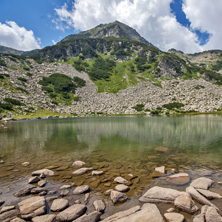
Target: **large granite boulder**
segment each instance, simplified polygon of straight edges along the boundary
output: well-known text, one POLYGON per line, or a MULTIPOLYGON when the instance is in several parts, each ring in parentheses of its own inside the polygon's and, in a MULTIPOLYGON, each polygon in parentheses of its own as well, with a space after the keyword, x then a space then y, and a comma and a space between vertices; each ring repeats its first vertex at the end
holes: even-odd
POLYGON ((45 213, 46 211, 46 202, 44 197, 39 197, 39 196, 37 197, 32 197, 24 200, 18 203, 19 208, 21 215, 22 218, 28 220, 34 217, 39 216, 45 213))
POLYGON ((139 200, 140 201, 144 203, 173 203, 176 198, 181 195, 185 193, 172 189, 168 188, 164 188, 156 186, 147 191, 139 200))
POLYGON ((144 204, 141 209, 139 206, 137 206, 132 208, 128 210, 117 213, 103 220, 105 222, 136 222, 136 221, 140 222, 144 221, 151 222, 164 222, 164 220, 158 209, 156 205, 147 203, 149 204, 144 204))

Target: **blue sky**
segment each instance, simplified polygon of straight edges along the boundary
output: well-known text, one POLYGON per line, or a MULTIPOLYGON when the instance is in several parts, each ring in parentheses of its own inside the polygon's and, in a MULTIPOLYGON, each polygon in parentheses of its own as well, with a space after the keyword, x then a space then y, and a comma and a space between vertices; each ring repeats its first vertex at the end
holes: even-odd
POLYGON ((46 47, 44 46, 53 45, 52 40, 59 41, 61 38, 73 33, 74 31, 73 29, 69 29, 64 31, 58 30, 55 28, 55 24, 51 22, 54 16, 55 18, 55 12, 54 8, 59 8, 63 6, 68 1, 58 0, 0 0, 0 23, 4 23, 7 21, 14 21, 20 26, 24 27, 28 30, 33 30, 35 36, 41 39, 41 47, 46 47))
MULTIPOLYGON (((0 45, 26 50, 33 48, 39 47, 43 48, 59 41, 66 36, 78 32, 77 30, 85 30, 93 27, 101 23, 107 23, 115 20, 119 20, 133 27, 143 36, 149 41, 164 51, 173 48, 187 52, 201 51, 212 47, 217 48, 221 48, 222 46, 218 45, 219 41, 215 43, 209 40, 215 39, 212 33, 217 34, 216 26, 214 31, 211 27, 206 21, 204 22, 201 16, 206 12, 210 1, 206 0, 198 1, 200 0, 146 0, 142 1, 136 0, 112 0, 108 1, 102 0, 75 0, 46 0, 0 0, 0 45), (198 13, 191 13, 196 11, 196 6, 201 7, 198 13), (13 24, 6 22, 12 20, 13 24), (24 29, 19 29, 24 26, 24 29)), ((215 0, 215 3, 221 1, 219 0, 215 0)), ((216 3, 215 10, 218 7, 216 3)))

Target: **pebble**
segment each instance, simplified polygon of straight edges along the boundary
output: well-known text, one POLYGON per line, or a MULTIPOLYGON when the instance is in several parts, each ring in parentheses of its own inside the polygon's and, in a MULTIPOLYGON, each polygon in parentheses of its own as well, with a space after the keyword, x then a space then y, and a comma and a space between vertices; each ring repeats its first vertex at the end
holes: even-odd
POLYGON ((26 167, 30 165, 30 162, 24 162, 23 161, 22 166, 26 167))

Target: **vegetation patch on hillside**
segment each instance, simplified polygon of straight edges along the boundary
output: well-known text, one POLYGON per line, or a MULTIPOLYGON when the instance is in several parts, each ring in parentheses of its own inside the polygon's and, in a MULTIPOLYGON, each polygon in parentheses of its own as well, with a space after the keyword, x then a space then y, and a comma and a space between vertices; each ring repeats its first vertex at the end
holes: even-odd
POLYGON ((74 100, 74 95, 77 88, 85 86, 86 81, 78 77, 76 77, 72 78, 66 75, 58 73, 54 73, 48 77, 43 77, 43 79, 39 81, 39 84, 42 85, 42 89, 45 91, 55 104, 62 103, 71 104, 72 100, 74 100))

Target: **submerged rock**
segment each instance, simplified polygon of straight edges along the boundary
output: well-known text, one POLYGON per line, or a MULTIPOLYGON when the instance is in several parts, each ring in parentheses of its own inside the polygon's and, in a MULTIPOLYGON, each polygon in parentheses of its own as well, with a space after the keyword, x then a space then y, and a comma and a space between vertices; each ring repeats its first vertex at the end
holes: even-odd
POLYGON ((72 165, 72 166, 77 167, 81 167, 86 164, 85 162, 81 161, 75 161, 72 165))
POLYGON ((30 165, 30 162, 24 162, 23 161, 22 166, 26 167, 30 165))
POLYGON ((79 204, 74 204, 76 205, 71 206, 60 213, 56 216, 56 220, 59 221, 65 222, 66 221, 72 221, 83 215, 87 209, 85 205, 79 204))
POLYGON ((129 182, 127 180, 121 177, 116 177, 114 180, 114 182, 122 184, 126 184, 129 182))
POLYGON ((93 168, 81 168, 77 170, 72 173, 74 175, 81 175, 93 170, 93 168))
POLYGON ((98 176, 103 174, 105 172, 103 171, 92 171, 92 176, 98 176))
POLYGON ((201 178, 196 179, 193 181, 192 182, 190 185, 190 186, 195 188, 196 189, 203 189, 207 190, 210 186, 211 187, 214 182, 214 181, 211 180, 211 179, 203 177, 199 177, 201 178))
POLYGON ((125 202, 128 198, 126 194, 124 193, 120 193, 122 192, 112 190, 110 194, 110 197, 113 202, 114 203, 121 202, 125 202))
POLYGON ((190 177, 189 174, 185 173, 180 173, 166 177, 166 180, 171 183, 174 184, 178 185, 182 185, 186 184, 190 181, 190 177))
POLYGON ((42 169, 40 170, 39 170, 32 172, 32 176, 39 176, 43 174, 43 175, 48 176, 53 176, 54 174, 55 173, 51 170, 46 169, 42 169))
POLYGON ((176 198, 181 195, 185 193, 172 189, 168 188, 164 188, 156 186, 147 191, 139 200, 140 201, 146 203, 173 203, 176 198))

